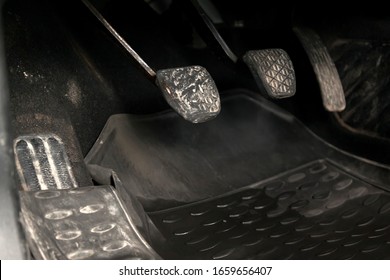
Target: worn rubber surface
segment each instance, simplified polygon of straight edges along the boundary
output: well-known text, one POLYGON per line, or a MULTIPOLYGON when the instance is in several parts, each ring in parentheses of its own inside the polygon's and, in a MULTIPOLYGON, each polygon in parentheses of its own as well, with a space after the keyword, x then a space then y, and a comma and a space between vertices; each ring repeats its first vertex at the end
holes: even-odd
POLYGON ((374 187, 348 174, 344 171, 324 160, 319 160, 282 174, 259 184, 222 196, 196 203, 157 212, 149 213, 156 225, 167 239, 171 250, 162 250, 158 253, 167 258, 204 259, 381 259, 390 259, 390 193, 374 187))

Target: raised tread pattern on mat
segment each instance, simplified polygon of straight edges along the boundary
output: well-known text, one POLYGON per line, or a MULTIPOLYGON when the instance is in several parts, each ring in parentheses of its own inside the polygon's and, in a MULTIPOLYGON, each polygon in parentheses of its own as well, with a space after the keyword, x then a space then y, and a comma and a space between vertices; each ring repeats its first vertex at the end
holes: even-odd
POLYGON ((390 259, 390 194, 352 176, 325 160, 319 160, 282 174, 271 179, 223 196, 166 210, 148 213, 167 241, 172 250, 162 250, 158 252, 165 258, 202 259, 390 259))

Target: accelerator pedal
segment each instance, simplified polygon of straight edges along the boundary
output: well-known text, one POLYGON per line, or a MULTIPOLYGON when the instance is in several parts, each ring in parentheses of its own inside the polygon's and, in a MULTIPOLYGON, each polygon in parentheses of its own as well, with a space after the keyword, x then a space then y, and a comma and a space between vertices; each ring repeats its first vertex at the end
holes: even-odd
POLYGON ((341 81, 335 65, 319 35, 312 30, 306 28, 296 27, 293 29, 302 44, 314 69, 321 91, 324 108, 331 112, 339 112, 344 110, 346 106, 345 96, 341 81))

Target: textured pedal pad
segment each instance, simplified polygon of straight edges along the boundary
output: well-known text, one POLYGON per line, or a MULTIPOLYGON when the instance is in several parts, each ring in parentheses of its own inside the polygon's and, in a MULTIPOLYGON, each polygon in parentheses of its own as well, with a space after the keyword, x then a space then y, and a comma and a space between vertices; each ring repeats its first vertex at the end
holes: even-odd
POLYGON ((295 72, 291 61, 287 53, 281 49, 266 49, 262 50, 255 50, 249 51, 244 55, 243 60, 247 65, 251 71, 260 89, 264 89, 268 97, 275 98, 277 99, 290 97, 294 95, 296 91, 296 83, 295 72))
POLYGON ((194 123, 199 123, 207 121, 215 117, 219 114, 221 107, 218 90, 211 76, 206 69, 200 66, 191 66, 189 67, 166 69, 157 71, 156 76, 156 80, 158 85, 162 91, 165 98, 169 105, 180 115, 185 119, 194 123))
POLYGON ((40 259, 155 259, 159 257, 138 232, 131 217, 118 197, 116 192, 111 186, 86 187, 69 190, 20 191, 22 219, 31 250, 35 258, 40 259))
POLYGON ((15 154, 17 170, 24 190, 31 191, 57 189, 67 189, 76 188, 77 184, 74 176, 71 167, 68 157, 65 151, 64 145, 61 139, 54 135, 42 136, 24 136, 17 138, 14 142, 14 154, 15 154))
POLYGON ((312 30, 304 28, 294 28, 294 31, 304 48, 314 69, 321 91, 324 108, 331 112, 339 112, 344 110, 346 106, 346 102, 344 92, 340 78, 335 65, 331 57, 330 56, 326 47, 319 36, 312 30))

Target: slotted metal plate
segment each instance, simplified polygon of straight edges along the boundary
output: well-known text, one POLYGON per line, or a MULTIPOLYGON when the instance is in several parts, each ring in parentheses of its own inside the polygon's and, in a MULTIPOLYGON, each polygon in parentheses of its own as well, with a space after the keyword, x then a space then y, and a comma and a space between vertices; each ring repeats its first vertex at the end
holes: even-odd
POLYGON ((77 184, 67 155, 62 140, 58 137, 54 135, 49 135, 45 136, 41 135, 35 135, 31 136, 24 136, 17 138, 14 142, 14 151, 17 169, 23 189, 27 191, 32 191, 54 189, 66 189, 77 188, 77 184))
POLYGON ((149 213, 149 215, 167 240, 172 251, 158 251, 162 256, 168 258, 203 259, 390 259, 390 194, 352 176, 325 160, 319 160, 282 174, 269 180, 227 195, 171 209, 149 213))
POLYGON ((70 190, 50 190, 23 192, 19 192, 21 201, 22 219, 31 251, 36 259, 154 259, 159 257, 138 232, 130 216, 119 199, 115 190, 109 186, 100 187, 86 187, 70 190))

